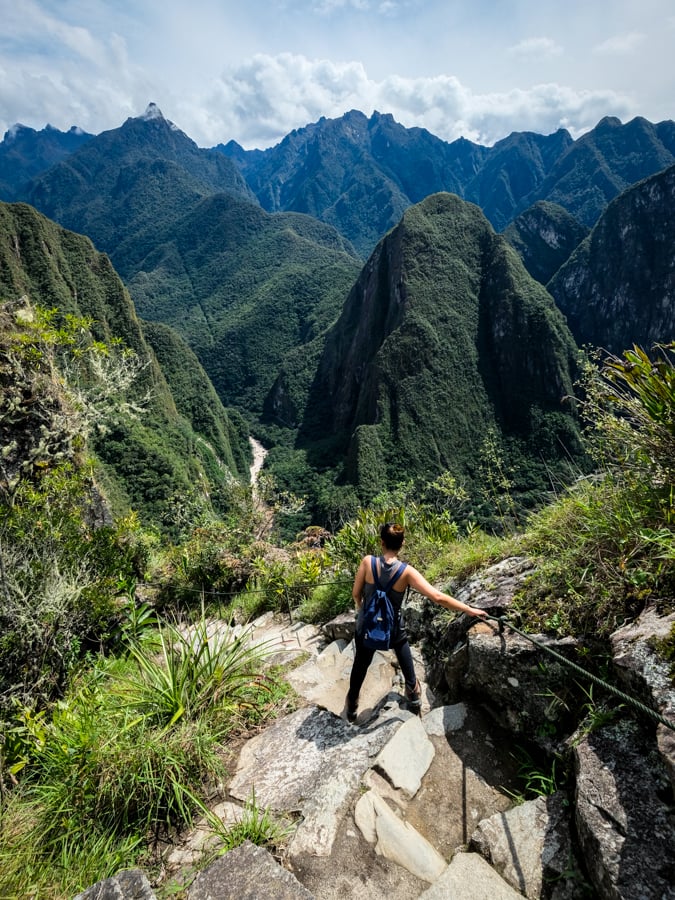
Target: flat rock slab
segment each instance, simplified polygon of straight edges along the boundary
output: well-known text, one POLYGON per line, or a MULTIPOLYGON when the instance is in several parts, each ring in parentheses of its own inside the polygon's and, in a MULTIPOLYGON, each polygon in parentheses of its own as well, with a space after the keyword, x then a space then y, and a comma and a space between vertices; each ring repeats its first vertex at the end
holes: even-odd
POLYGON ((438 707, 432 710, 423 717, 423 725, 427 734, 431 736, 445 737, 447 735, 464 727, 467 717, 467 707, 462 703, 453 704, 453 705, 438 707))
POLYGON ((421 787, 422 779, 429 767, 435 754, 435 750, 425 731, 424 727, 418 718, 414 717, 402 725, 378 755, 373 765, 382 771, 395 788, 400 789, 409 797, 413 797, 421 787))
POLYGON ((313 900, 313 895, 301 885, 292 873, 281 867, 267 851, 246 841, 217 860, 198 875, 188 891, 187 900, 313 900))
POLYGON ((376 852, 406 869, 418 878, 430 883, 435 882, 447 866, 446 861, 425 838, 410 825, 398 817, 376 791, 370 790, 359 799, 355 811, 355 821, 366 840, 375 846, 376 852))
POLYGON ((419 900, 515 900, 515 898, 522 898, 522 894, 513 889, 479 854, 459 852, 455 854, 450 864, 436 882, 427 890, 421 894, 419 900))
POLYGON ((392 706, 384 709, 378 718, 366 728, 355 728, 328 711, 308 706, 280 720, 244 746, 240 755, 237 771, 229 786, 231 796, 245 801, 255 793, 256 804, 278 811, 302 813, 303 818, 289 849, 291 857, 304 851, 320 856, 329 855, 338 825, 357 792, 361 778, 383 746, 411 713, 392 706))

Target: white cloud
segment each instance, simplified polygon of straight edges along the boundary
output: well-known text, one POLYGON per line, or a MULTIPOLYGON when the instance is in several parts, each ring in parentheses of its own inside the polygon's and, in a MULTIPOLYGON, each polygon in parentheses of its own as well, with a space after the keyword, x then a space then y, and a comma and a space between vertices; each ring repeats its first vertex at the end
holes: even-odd
MULTIPOLYGON (((299 55, 283 54, 273 57, 259 54, 244 65, 225 71, 209 96, 197 107, 209 110, 208 118, 200 116, 199 129, 210 145, 222 140, 223 133, 239 135, 238 140, 246 146, 266 146, 279 140, 291 130, 317 120, 320 116, 337 117, 354 107, 369 115, 374 111, 389 112, 406 127, 421 126, 448 141, 463 135, 481 143, 490 144, 514 130, 533 130, 546 134, 565 126, 575 135, 587 130, 605 115, 627 116, 631 109, 628 97, 611 91, 581 91, 557 84, 543 84, 524 89, 477 94, 453 76, 414 78, 391 76, 378 81, 371 79, 362 64, 354 62, 336 64, 326 60, 311 60, 299 55)), ((190 110, 184 108, 180 126, 190 134, 190 110)))
POLYGON ((646 35, 638 32, 631 32, 626 34, 616 35, 604 41, 593 48, 593 52, 598 54, 617 55, 634 53, 638 48, 646 39, 646 35))
POLYGON ((250 0, 246 4, 233 0, 133 0, 0 0, 4 12, 0 37, 0 134, 18 121, 41 129, 48 122, 64 130, 74 124, 94 133, 119 126, 128 116, 141 114, 150 100, 202 147, 233 139, 248 147, 265 147, 323 116, 336 117, 351 109, 390 113, 405 126, 423 126, 449 141, 461 135, 489 144, 515 130, 549 132, 562 125, 579 135, 606 114, 625 118, 639 114, 656 121, 673 115, 672 0, 643 0, 650 12, 640 16, 632 3, 618 4, 610 23, 615 35, 607 40, 607 17, 585 0, 570 0, 554 14, 532 0, 518 0, 518 17, 489 0, 476 0, 471 6, 445 0, 250 0), (526 22, 533 36, 520 40, 526 22), (635 53, 630 67, 624 63, 627 52, 635 53))
POLYGON ((563 52, 563 48, 557 44, 554 40, 546 37, 537 37, 524 40, 509 48, 508 52, 512 55, 523 58, 544 58, 558 56, 563 52))

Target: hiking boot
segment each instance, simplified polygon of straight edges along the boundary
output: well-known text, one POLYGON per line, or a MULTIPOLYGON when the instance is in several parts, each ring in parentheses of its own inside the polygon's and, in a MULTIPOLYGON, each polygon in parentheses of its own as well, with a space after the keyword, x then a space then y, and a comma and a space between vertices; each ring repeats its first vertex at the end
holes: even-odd
POLYGON ((347 719, 349 723, 355 723, 357 717, 358 703, 352 703, 348 697, 347 700, 347 719))
POLYGON ((411 711, 420 714, 422 704, 421 687, 419 680, 417 680, 414 688, 412 691, 406 687, 405 692, 406 700, 411 711))

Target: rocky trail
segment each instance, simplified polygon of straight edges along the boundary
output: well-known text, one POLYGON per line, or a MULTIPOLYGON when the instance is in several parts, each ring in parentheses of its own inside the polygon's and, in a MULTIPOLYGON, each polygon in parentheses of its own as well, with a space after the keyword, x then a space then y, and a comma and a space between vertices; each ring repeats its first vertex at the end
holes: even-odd
MULTIPOLYGON (((497 900, 522 896, 558 900, 580 897, 673 898, 675 829, 667 775, 672 771, 672 747, 647 746, 649 731, 629 721, 593 734, 577 734, 573 748, 577 781, 572 810, 569 790, 515 803, 516 763, 513 752, 547 699, 539 681, 542 668, 525 642, 507 638, 490 625, 476 622, 450 654, 445 647, 446 693, 452 693, 453 672, 467 688, 481 682, 493 704, 465 700, 441 705, 433 694, 420 645, 413 648, 424 697, 420 717, 406 707, 402 681, 392 652, 376 654, 363 687, 356 725, 346 722, 345 699, 353 656, 353 616, 347 614, 320 628, 267 614, 249 626, 249 639, 269 649, 271 663, 294 663, 287 676, 301 699, 299 707, 244 743, 212 803, 212 810, 226 826, 240 820, 250 799, 289 824, 289 835, 278 857, 248 842, 204 865, 204 854, 217 848, 218 840, 205 821, 165 851, 165 881, 188 900, 293 898, 386 900, 497 900)), ((125 872, 85 890, 76 900, 153 900, 157 896, 141 871, 125 872)), ((512 580, 513 571, 488 574, 491 599, 512 580)), ((628 634, 618 646, 625 666, 627 648, 642 647, 640 635, 628 634)), ((662 691, 661 700, 672 704, 675 691, 662 691)), ((214 633, 226 626, 213 622, 214 633)), ((670 628, 672 616, 660 625, 670 628)))

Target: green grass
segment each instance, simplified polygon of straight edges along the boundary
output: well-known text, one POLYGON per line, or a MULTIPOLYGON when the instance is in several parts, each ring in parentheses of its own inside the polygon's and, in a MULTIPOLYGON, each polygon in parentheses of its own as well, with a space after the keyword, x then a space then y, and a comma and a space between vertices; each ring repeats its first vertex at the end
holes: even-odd
MULTIPOLYGON (((230 733, 259 725, 294 703, 279 670, 263 671, 264 650, 250 648, 243 639, 212 633, 204 619, 184 631, 166 623, 158 633, 144 629, 140 640, 131 637, 127 656, 108 661, 101 659, 83 674, 48 716, 21 709, 5 729, 5 768, 20 780, 4 804, 0 821, 0 897, 65 898, 140 858, 153 837, 190 825, 196 812, 208 814, 201 795, 204 783, 225 777, 222 743, 230 733)), ((266 812, 254 806, 247 813, 250 831, 273 831, 266 812)))

